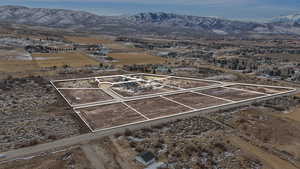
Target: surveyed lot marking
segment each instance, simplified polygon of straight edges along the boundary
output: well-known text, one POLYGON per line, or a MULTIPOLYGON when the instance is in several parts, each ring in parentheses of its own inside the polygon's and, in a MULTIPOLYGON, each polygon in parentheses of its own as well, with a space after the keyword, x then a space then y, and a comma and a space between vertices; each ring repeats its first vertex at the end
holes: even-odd
POLYGON ((197 110, 194 108, 189 106, 182 103, 176 101, 163 96, 159 96, 165 99, 175 103, 183 106, 188 108, 192 110, 197 110))
MULTIPOLYGON (((271 98, 292 93, 297 90, 293 88, 274 86, 260 85, 237 83, 225 83, 220 81, 216 81, 192 78, 171 76, 140 73, 135 74, 115 75, 107 76, 51 81, 52 85, 64 99, 79 117, 86 126, 93 132, 98 132, 156 120, 182 115, 209 110, 252 101, 271 98), (105 123, 105 116, 98 114, 89 117, 89 113, 82 114, 78 110, 99 106, 93 113, 99 113, 104 112, 109 116, 111 110, 101 110, 101 107, 112 104, 120 104, 131 110, 131 113, 121 109, 114 110, 115 116, 106 120, 112 120, 110 127, 95 128, 93 123, 88 120, 95 116, 104 118, 101 122, 105 123), (233 85, 245 85, 255 87, 273 88, 274 94, 268 94, 248 89, 242 89, 229 87, 233 85), (68 88, 60 88, 55 85, 56 82, 62 83, 67 82, 68 88), (123 111, 122 115, 126 118, 120 124, 120 118, 117 117, 118 111, 123 111), (72 80, 77 82, 84 79, 85 83, 80 83, 80 89, 75 84, 72 88, 72 80), (171 91, 157 90, 157 85, 163 88, 169 88, 176 89, 171 91), (87 102, 87 96, 96 95, 95 99, 89 99, 94 102, 87 102), (118 85, 119 93, 115 92, 112 88, 118 85), (67 94, 60 90, 69 90, 72 92, 67 94), (120 94, 125 92, 130 95, 125 97, 120 94), (103 94, 94 95, 98 91, 105 93, 103 94), (96 88, 95 83, 90 85, 94 80, 99 88, 96 88), (172 80, 169 84, 163 81, 172 80), (211 90, 216 92, 215 93, 206 92, 211 90), (193 100, 194 98, 199 99, 199 102, 193 100), (91 95, 87 94, 86 92, 91 92, 91 95), (191 93, 199 95, 199 96, 192 95, 191 93), (94 89, 90 87, 95 85, 94 89), (76 100, 76 104, 72 103, 76 100), (183 88, 178 86, 185 86, 183 88), (140 118, 136 119, 138 115, 140 118), (123 124, 125 122, 129 123, 123 124)), ((106 126, 103 124, 96 124, 96 126, 106 126)))
POLYGON ((124 102, 122 102, 122 103, 132 110, 139 114, 145 118, 149 120, 150 119, 135 109, 131 106, 127 104, 124 102))
POLYGON ((198 92, 194 91, 191 91, 192 93, 204 95, 205 96, 214 98, 229 102, 237 102, 232 100, 231 100, 223 98, 210 95, 202 93, 200 90, 200 92, 196 91, 198 92))

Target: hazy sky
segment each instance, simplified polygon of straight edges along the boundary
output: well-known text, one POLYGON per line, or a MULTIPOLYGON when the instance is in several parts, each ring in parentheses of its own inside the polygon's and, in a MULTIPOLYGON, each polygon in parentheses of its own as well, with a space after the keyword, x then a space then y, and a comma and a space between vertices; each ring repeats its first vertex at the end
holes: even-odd
POLYGON ((0 5, 23 5, 31 7, 56 8, 60 8, 82 10, 103 15, 128 15, 143 12, 156 12, 160 11, 165 12, 170 12, 182 14, 188 14, 202 16, 213 16, 236 19, 264 20, 275 16, 286 15, 296 13, 300 13, 300 0, 1 0, 0 5))

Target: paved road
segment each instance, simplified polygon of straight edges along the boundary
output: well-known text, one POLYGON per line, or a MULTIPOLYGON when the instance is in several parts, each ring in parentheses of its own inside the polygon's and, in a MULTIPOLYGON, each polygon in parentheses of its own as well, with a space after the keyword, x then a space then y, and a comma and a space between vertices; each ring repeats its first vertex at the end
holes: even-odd
POLYGON ((278 97, 290 95, 297 93, 300 93, 298 89, 297 91, 285 94, 258 99, 230 105, 226 105, 205 110, 194 112, 187 114, 169 117, 153 121, 149 121, 142 123, 131 125, 121 128, 115 128, 110 130, 92 133, 83 134, 81 135, 63 139, 48 143, 36 145, 37 146, 28 147, 1 153, 5 155, 5 157, 0 159, 0 163, 11 160, 18 159, 35 154, 44 152, 49 151, 54 151, 64 147, 69 146, 87 143, 89 141, 101 138, 105 136, 114 135, 112 134, 124 132, 127 129, 133 130, 151 126, 151 125, 155 125, 178 119, 181 119, 195 116, 203 114, 201 113, 206 113, 218 111, 246 105, 259 101, 266 100, 278 97))

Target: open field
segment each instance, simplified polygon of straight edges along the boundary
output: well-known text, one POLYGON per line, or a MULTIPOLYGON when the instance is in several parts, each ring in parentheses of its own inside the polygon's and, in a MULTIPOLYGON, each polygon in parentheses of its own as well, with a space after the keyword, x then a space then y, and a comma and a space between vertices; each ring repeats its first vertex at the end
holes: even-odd
POLYGON ((116 60, 118 61, 114 62, 115 65, 121 65, 138 64, 159 64, 164 63, 166 59, 163 58, 158 56, 154 56, 149 54, 145 52, 133 52, 129 53, 125 52, 127 53, 109 53, 108 56, 110 56, 116 60))
POLYGON ((65 36, 64 39, 68 41, 70 41, 74 43, 85 44, 94 44, 111 43, 114 42, 110 39, 106 39, 102 38, 104 39, 90 37, 86 37, 72 36, 65 36))
POLYGON ((218 87, 219 88, 208 89, 199 91, 197 92, 209 95, 226 99, 235 101, 239 101, 253 98, 258 97, 264 96, 264 94, 261 94, 249 92, 238 90, 226 88, 218 87))
POLYGON ((53 153, 49 153, 44 155, 38 156, 33 157, 29 159, 12 161, 8 163, 0 164, 0 168, 3 169, 56 169, 64 169, 73 168, 73 167, 77 169, 88 169, 92 168, 92 167, 89 161, 84 153, 81 148, 75 148, 73 149, 60 151, 60 152, 53 153))
POLYGON ((89 127, 92 132, 130 125, 147 121, 155 120, 212 109, 219 108, 226 106, 236 105, 240 103, 273 97, 294 92, 296 89, 280 87, 245 84, 224 83, 220 81, 213 81, 190 78, 167 76, 163 76, 147 74, 125 74, 119 75, 97 77, 52 81, 52 83, 69 104, 77 112, 80 117, 89 127), (273 91, 269 94, 261 93, 257 88, 263 88, 273 91), (225 86, 247 86, 247 88, 231 88, 225 86), (171 83, 164 84, 170 79, 171 83), (91 89, 90 87, 96 87, 91 89))
POLYGON ((260 148, 250 144, 247 142, 235 136, 231 136, 227 138, 233 143, 231 144, 233 144, 239 147, 244 151, 249 153, 260 159, 263 163, 265 167, 264 169, 270 168, 275 169, 297 169, 297 168, 288 162, 279 158, 279 157, 267 152, 260 148))
POLYGON ((129 45, 127 45, 123 43, 114 41, 112 38, 104 37, 79 37, 65 36, 65 40, 70 41, 74 43, 85 44, 102 44, 107 48, 109 48, 112 52, 117 51, 143 51, 143 50, 139 48, 135 48, 129 45))
POLYGON ((227 101, 226 101, 212 97, 209 97, 204 95, 188 92, 190 93, 184 93, 171 95, 165 96, 168 98, 194 108, 197 109, 199 109, 212 106, 221 105, 229 102, 227 101))
MULTIPOLYGON (((228 124, 236 129, 241 133, 245 133, 251 139, 251 143, 255 145, 263 145, 266 147, 270 147, 277 152, 282 152, 290 158, 294 160, 295 167, 300 164, 298 160, 300 156, 299 141, 300 141, 299 126, 300 125, 299 121, 292 119, 289 117, 283 115, 285 115, 284 111, 278 111, 271 108, 261 107, 251 107, 247 109, 242 110, 234 114, 232 118, 228 117, 227 118, 232 120, 228 120, 227 123, 228 124)), ((269 149, 258 149, 248 143, 247 147, 254 147, 250 151, 258 156, 263 155, 259 158, 267 160, 265 162, 271 165, 279 166, 276 162, 271 160, 267 161, 270 156, 265 151, 269 149), (264 152, 265 155, 260 154, 264 152)), ((276 168, 285 168, 282 164, 281 167, 273 167, 276 168)))
POLYGON ((160 97, 154 97, 156 98, 151 98, 138 100, 127 102, 128 106, 129 105, 138 111, 143 114, 147 117, 152 119, 153 118, 158 118, 170 115, 174 115, 179 113, 191 110, 191 109, 188 108, 168 100, 160 97))
POLYGON ((21 59, 23 58, 1 60, 0 63, 0 71, 5 72, 17 72, 39 70, 42 68, 58 67, 62 67, 67 65, 73 67, 95 66, 99 65, 99 62, 96 61, 91 58, 85 54, 80 52, 69 52, 67 53, 42 53, 40 54, 36 53, 31 55, 33 56, 26 56, 26 58, 21 59))
POLYGON ((114 104, 113 104, 97 106, 90 107, 78 109, 76 110, 88 123, 93 130, 112 127, 140 121, 147 120, 146 119, 131 109, 124 105, 120 103, 116 103, 114 104))
POLYGON ((26 60, 1 60, 0 63, 0 72, 20 72, 34 70, 38 70, 39 68, 38 64, 34 61, 26 60))
POLYGON ((59 88, 96 88, 98 87, 98 83, 93 79, 84 79, 82 80, 63 81, 58 81, 53 84, 59 88))
POLYGON ((228 87, 240 89, 254 91, 267 94, 274 94, 280 92, 285 92, 289 91, 289 89, 281 88, 276 88, 261 86, 257 86, 245 85, 241 85, 237 84, 237 85, 228 86, 228 87))
POLYGON ((170 77, 172 78, 168 78, 161 80, 161 82, 162 84, 176 87, 185 89, 192 88, 203 87, 212 85, 216 85, 218 83, 213 82, 209 82, 197 80, 193 80, 189 79, 180 78, 170 77))
POLYGON ((67 98, 68 102, 72 105, 83 104, 95 102, 100 101, 104 101, 114 99, 102 90, 100 89, 59 89, 60 92, 67 98))
POLYGON ((55 66, 60 67, 67 65, 73 67, 81 67, 89 65, 93 66, 94 65, 99 65, 99 62, 96 61, 91 58, 85 54, 80 52, 69 52, 65 53, 50 53, 36 54, 38 53, 32 54, 33 60, 35 60, 35 61, 40 68, 51 67, 55 66))
POLYGON ((24 49, 20 48, 16 48, 18 49, 10 50, 0 49, 0 61, 11 60, 32 60, 32 59, 29 53, 27 53, 24 49))

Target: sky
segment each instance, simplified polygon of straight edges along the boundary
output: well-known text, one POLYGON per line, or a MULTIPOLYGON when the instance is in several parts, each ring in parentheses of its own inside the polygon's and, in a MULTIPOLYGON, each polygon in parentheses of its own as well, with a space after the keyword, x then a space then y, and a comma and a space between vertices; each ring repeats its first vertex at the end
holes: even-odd
POLYGON ((260 21, 264 21, 276 16, 287 15, 296 13, 300 13, 300 0, 1 0, 0 5, 23 5, 29 7, 54 8, 81 10, 91 12, 96 14, 113 16, 118 15, 130 15, 142 12, 165 12, 201 16, 211 16, 230 19, 260 21))

